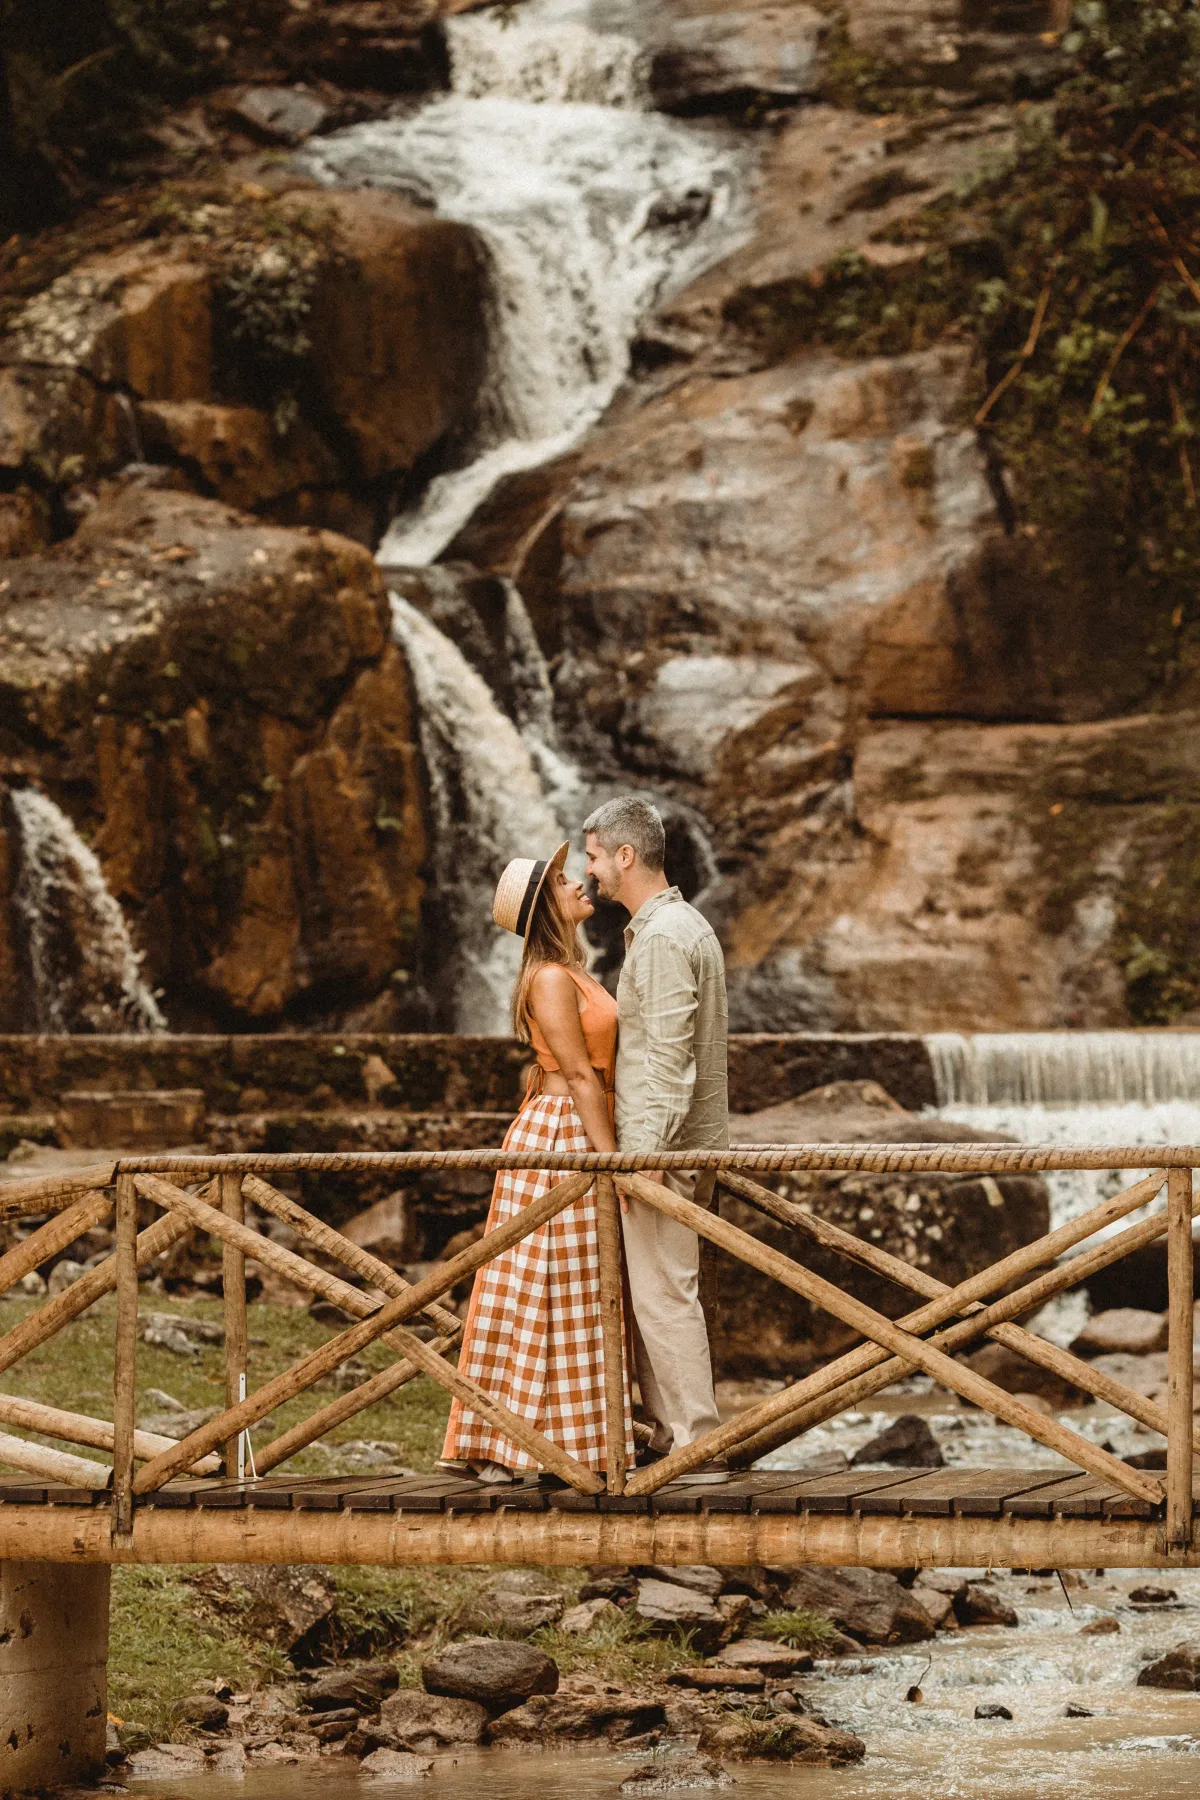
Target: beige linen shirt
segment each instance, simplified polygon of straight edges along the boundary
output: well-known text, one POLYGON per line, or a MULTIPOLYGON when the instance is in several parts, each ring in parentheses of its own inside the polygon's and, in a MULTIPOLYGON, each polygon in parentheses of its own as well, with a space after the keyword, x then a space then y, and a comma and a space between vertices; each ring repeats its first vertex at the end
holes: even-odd
POLYGON ((621 1148, 640 1152, 689 1148, 725 1148, 728 1144, 727 1055, 728 1021, 723 957, 716 935, 701 914, 684 900, 678 888, 671 887, 647 900, 625 929, 626 955, 618 986, 619 1033, 615 1075, 617 1140, 621 1148))

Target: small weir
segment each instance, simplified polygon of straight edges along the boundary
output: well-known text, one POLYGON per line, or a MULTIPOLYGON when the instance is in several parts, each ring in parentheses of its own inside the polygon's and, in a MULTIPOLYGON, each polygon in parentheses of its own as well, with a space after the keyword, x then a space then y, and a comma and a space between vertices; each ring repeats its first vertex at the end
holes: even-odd
POLYGON ((1066 1107, 1138 1104, 1149 1107, 1194 1099, 1200 1106, 1200 1031, 1130 1030, 1122 1031, 1065 1031, 1021 1033, 933 1034, 926 1037, 940 1106, 1007 1107, 1021 1106, 1066 1107))

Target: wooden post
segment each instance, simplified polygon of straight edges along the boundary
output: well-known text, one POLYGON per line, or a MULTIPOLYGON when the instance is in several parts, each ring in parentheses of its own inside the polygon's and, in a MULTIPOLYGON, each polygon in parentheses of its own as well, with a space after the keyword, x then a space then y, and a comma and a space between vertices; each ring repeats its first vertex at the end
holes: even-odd
POLYGON ((132 1175, 119 1175, 116 1184, 116 1294, 117 1298, 114 1366, 113 1535, 127 1541, 132 1535, 133 1510, 136 1341, 138 1304, 137 1217, 138 1196, 132 1175))
POLYGON ((612 1177, 600 1175, 596 1183, 597 1233, 604 1364, 607 1492, 621 1495, 625 1490, 627 1464, 622 1289, 622 1249, 618 1199, 612 1177))
POLYGON ((1171 1170, 1168 1177, 1168 1225, 1167 1240, 1169 1341, 1168 1354, 1166 1521, 1167 1548, 1187 1548, 1192 1541, 1193 1433, 1193 1321, 1192 1170, 1171 1170))
MULTIPOLYGON (((242 1248, 226 1241, 222 1245, 222 1263, 225 1331, 226 1335, 226 1406, 232 1408, 244 1397, 242 1383, 247 1371, 247 1324, 245 1278, 245 1255, 242 1248)), ((220 1209, 239 1225, 244 1222, 244 1201, 241 1175, 235 1172, 220 1174, 220 1209)), ((239 1451, 244 1439, 239 1432, 224 1445, 225 1473, 228 1478, 244 1478, 244 1451, 239 1461, 239 1451)))

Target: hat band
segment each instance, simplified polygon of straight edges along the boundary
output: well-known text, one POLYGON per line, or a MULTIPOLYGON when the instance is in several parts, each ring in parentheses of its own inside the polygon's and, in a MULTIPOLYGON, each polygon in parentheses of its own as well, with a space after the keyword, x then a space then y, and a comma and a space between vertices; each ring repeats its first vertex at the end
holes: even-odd
POLYGON ((541 881, 547 866, 546 861, 542 860, 534 863, 518 913, 514 930, 516 935, 524 937, 541 881))

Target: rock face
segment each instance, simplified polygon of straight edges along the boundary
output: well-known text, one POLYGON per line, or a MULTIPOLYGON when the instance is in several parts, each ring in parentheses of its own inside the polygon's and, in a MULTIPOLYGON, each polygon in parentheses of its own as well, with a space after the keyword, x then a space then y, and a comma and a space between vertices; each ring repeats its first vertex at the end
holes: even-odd
POLYGON ((802 2, 755 10, 729 10, 672 19, 653 39, 649 89, 660 109, 688 114, 733 110, 752 101, 792 101, 813 96, 819 81, 818 49, 825 23, 820 13, 802 2))
POLYGON ((261 526, 223 506, 189 495, 125 485, 102 497, 68 546, 10 565, 8 606, 0 632, 0 681, 17 765, 53 792, 70 782, 74 816, 90 837, 111 890, 147 951, 146 975, 190 1001, 197 1017, 278 1020, 294 1006, 369 999, 409 962, 422 899, 423 804, 407 670, 390 642, 386 597, 369 555, 341 537, 261 526))
MULTIPOLYGON (((1045 1185, 1039 1178, 936 1175, 832 1175, 805 1172, 772 1177, 765 1185, 831 1223, 952 1284, 1049 1230, 1049 1202, 1045 1185)), ((719 1367, 727 1374, 770 1371, 781 1375, 802 1373, 816 1360, 846 1348, 853 1335, 829 1315, 723 1252, 711 1260, 715 1299, 713 1333, 719 1367)), ((970 1129, 903 1113, 876 1084, 831 1084, 793 1102, 732 1121, 733 1143, 907 1142, 971 1140, 970 1129)), ((912 1308, 912 1293, 812 1243, 794 1229, 767 1218, 748 1203, 722 1191, 720 1215, 757 1238, 803 1260, 809 1268, 894 1318, 912 1308)))

